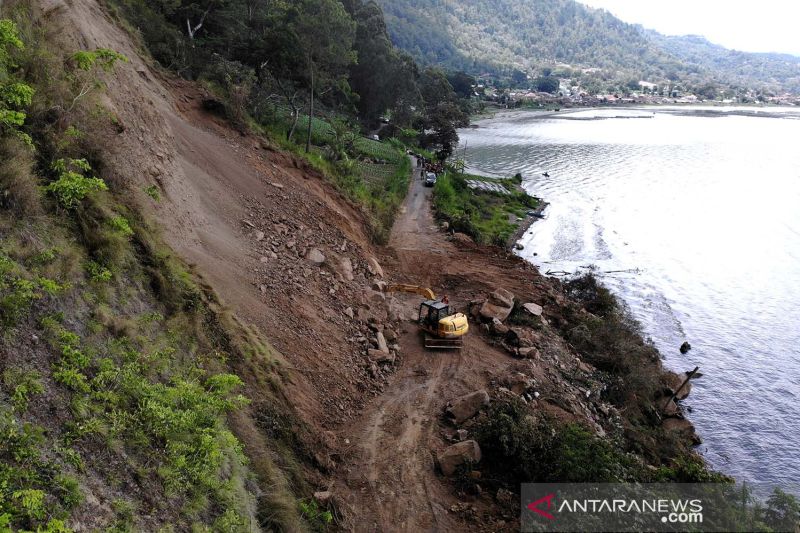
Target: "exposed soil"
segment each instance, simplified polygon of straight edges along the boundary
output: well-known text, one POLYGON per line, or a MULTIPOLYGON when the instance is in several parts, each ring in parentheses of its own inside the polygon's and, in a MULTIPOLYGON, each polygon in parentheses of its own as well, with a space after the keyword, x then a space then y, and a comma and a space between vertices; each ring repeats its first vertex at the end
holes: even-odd
MULTIPOLYGON (((108 140, 105 176, 114 187, 125 189, 159 225, 167 243, 198 272, 240 318, 257 328, 271 343, 285 371, 285 396, 318 438, 313 451, 316 471, 309 470, 309 481, 319 490, 330 489, 344 528, 359 531, 452 531, 470 529, 505 529, 515 524, 517 509, 497 510, 492 494, 466 496, 455 491, 452 483, 436 472, 434 456, 448 445, 453 429, 441 417, 448 400, 482 388, 493 392, 515 371, 535 380, 541 396, 536 406, 565 418, 580 418, 599 428, 617 423, 615 411, 586 400, 596 383, 587 378, 590 373, 548 323, 558 318, 564 300, 559 283, 542 277, 534 267, 500 248, 482 248, 467 240, 440 232, 430 212, 431 189, 425 187, 417 171, 387 247, 378 250, 369 243, 363 214, 328 183, 324 177, 293 156, 274 150, 267 141, 237 131, 202 109, 202 100, 209 96, 195 84, 173 79, 144 61, 132 40, 93 0, 73 0, 70 4, 50 11, 67 49, 105 47, 125 53, 132 61, 108 76, 104 105, 122 125, 108 140), (535 302, 545 307, 539 361, 515 359, 475 322, 461 352, 426 352, 413 319, 419 299, 413 296, 386 297, 372 289, 380 275, 372 260, 378 258, 387 280, 430 287, 466 312, 470 301, 483 299, 496 288, 508 289, 522 302, 535 302), (398 331, 399 356, 394 363, 377 365, 366 355, 374 331, 390 325, 398 331), (143 192, 147 186, 157 186, 162 198, 158 203, 143 192)), ((246 392, 257 403, 260 383, 253 377, 246 392)), ((255 446, 259 439, 245 440, 245 446, 255 446)))

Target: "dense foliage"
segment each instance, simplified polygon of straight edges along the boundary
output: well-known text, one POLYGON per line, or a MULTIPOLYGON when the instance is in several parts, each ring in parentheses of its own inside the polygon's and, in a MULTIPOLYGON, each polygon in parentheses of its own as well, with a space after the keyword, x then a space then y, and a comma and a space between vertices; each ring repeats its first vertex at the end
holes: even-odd
POLYGON ((386 13, 387 24, 394 42, 423 63, 438 64, 475 73, 511 74, 514 68, 529 72, 552 66, 564 77, 581 79, 583 87, 600 90, 623 86, 630 81, 678 82, 688 88, 714 84, 797 88, 800 66, 795 58, 734 52, 686 38, 667 38, 621 21, 606 11, 587 7, 573 0, 469 0, 458 2, 443 2, 439 0, 379 0, 386 13))
POLYGON ((394 130, 415 126, 437 129, 443 122, 462 123, 467 119, 459 107, 455 114, 451 106, 440 110, 438 103, 455 101, 456 96, 449 84, 431 100, 423 97, 425 86, 432 78, 419 70, 413 59, 395 48, 389 38, 380 7, 373 2, 365 3, 361 0, 304 0, 296 2, 277 0, 177 0, 166 2, 143 0, 110 0, 141 33, 153 56, 163 65, 189 78, 205 80, 215 86, 225 98, 230 117, 243 122, 248 114, 263 124, 288 119, 286 137, 291 140, 305 128, 307 145, 313 142, 312 123, 300 124, 302 109, 313 118, 319 114, 319 108, 341 114, 356 114, 362 126, 371 130, 379 126, 382 117, 391 116, 394 130))

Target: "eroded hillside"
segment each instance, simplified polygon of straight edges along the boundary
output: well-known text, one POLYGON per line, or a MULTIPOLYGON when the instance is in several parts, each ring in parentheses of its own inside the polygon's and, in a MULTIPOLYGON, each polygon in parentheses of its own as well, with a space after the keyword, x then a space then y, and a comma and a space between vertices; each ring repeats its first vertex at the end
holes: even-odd
POLYGON ((29 57, 27 76, 40 84, 43 99, 30 115, 36 152, 9 139, 2 158, 18 166, 2 182, 11 198, 2 211, 3 290, 16 296, 21 312, 6 323, 2 345, 4 459, 11 466, 0 472, 10 483, 0 493, 0 513, 21 528, 68 526, 76 530, 111 528, 142 530, 210 528, 222 531, 323 528, 329 519, 345 530, 417 530, 512 529, 517 518, 515 490, 522 479, 669 479, 683 477, 694 459, 671 462, 686 452, 692 429, 675 406, 660 413, 664 391, 677 378, 662 376, 658 358, 594 285, 565 287, 503 250, 476 246, 463 235, 447 236, 435 222, 417 172, 387 247, 371 245, 366 217, 319 172, 298 157, 279 150, 267 139, 234 128, 208 108, 214 97, 197 84, 180 80, 154 66, 127 30, 94 0, 44 0, 14 13, 25 37, 48 45, 37 57, 48 72, 71 68, 72 51, 113 50, 128 59, 96 73, 104 87, 69 111, 70 94, 58 96, 29 57), (387 294, 387 281, 428 286, 471 316, 471 332, 461 352, 425 351, 416 325, 417 297, 387 294), (60 160, 107 184, 68 207, 37 187, 56 181, 54 162, 60 160), (568 447, 579 458, 604 457, 595 470, 576 471, 554 459, 552 471, 539 470, 537 454, 568 447), (508 431, 519 441, 516 448, 499 445, 508 431), (35 294, 27 298, 16 289, 32 285, 35 294), (75 163, 85 156, 89 170, 75 163))

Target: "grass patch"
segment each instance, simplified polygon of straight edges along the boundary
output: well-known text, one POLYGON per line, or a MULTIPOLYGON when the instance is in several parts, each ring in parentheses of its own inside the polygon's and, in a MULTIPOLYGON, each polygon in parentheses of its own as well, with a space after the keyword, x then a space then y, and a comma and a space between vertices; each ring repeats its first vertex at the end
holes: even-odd
POLYGON ((512 179, 492 181, 505 186, 510 191, 509 195, 492 192, 470 190, 465 181, 469 179, 487 180, 478 176, 465 175, 449 170, 438 179, 434 189, 434 207, 438 218, 448 222, 453 230, 470 235, 477 243, 504 246, 518 227, 517 217, 524 217, 527 212, 539 206, 538 201, 519 188, 519 184, 512 179))

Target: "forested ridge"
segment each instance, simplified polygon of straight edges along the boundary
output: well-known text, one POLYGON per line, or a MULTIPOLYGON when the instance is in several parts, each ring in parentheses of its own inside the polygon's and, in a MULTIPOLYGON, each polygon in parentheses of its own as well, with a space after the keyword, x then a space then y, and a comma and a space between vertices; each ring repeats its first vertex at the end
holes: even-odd
MULTIPOLYGON (((602 74, 589 76, 599 82, 598 91, 614 83, 640 79, 658 83, 664 81, 678 82, 691 87, 712 83, 734 88, 738 86, 777 91, 783 89, 800 89, 800 60, 791 56, 735 52, 692 37, 667 37, 621 21, 606 11, 590 8, 572 0, 466 0, 459 2, 440 0, 378 0, 385 12, 388 27, 393 41, 423 63, 440 64, 477 74, 482 72, 503 73, 515 68, 528 71, 564 63, 580 69, 602 69, 602 74)), ((667 4, 659 9, 671 9, 667 4)))

